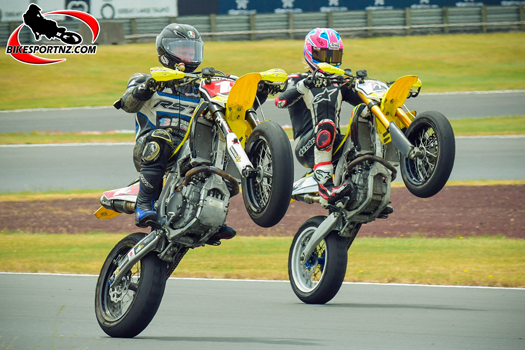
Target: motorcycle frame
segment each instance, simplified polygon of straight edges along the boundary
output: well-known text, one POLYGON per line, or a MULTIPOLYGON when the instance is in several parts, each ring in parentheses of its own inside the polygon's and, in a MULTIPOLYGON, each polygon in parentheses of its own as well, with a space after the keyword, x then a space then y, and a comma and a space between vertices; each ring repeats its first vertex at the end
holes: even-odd
MULTIPOLYGON (((119 265, 111 279, 111 284, 119 283, 131 267, 151 251, 157 251, 162 259, 176 264, 178 249, 175 253, 171 251, 173 245, 177 244, 187 249, 205 245, 206 241, 213 235, 213 231, 207 233, 197 242, 187 242, 180 239, 200 214, 202 207, 198 207, 196 217, 182 228, 176 229, 169 228, 166 208, 171 190, 180 190, 183 183, 180 170, 180 162, 190 155, 190 146, 186 142, 192 135, 193 126, 197 119, 209 113, 212 117, 220 134, 217 139, 217 143, 214 167, 224 173, 224 152, 228 152, 241 176, 250 176, 249 170, 254 168, 244 149, 244 143, 251 132, 260 122, 252 107, 256 92, 258 82, 262 80, 272 83, 282 83, 286 78, 286 73, 281 70, 272 70, 260 73, 254 73, 248 74, 236 80, 234 86, 240 81, 239 87, 232 90, 233 103, 228 104, 229 97, 219 94, 213 97, 208 94, 204 84, 211 84, 211 78, 202 79, 200 75, 184 73, 180 71, 163 68, 152 68, 151 73, 154 80, 158 82, 165 82, 176 81, 186 77, 200 80, 199 88, 203 100, 194 111, 185 136, 170 158, 177 157, 176 163, 168 173, 163 189, 156 204, 159 215, 159 222, 154 228, 152 232, 139 242, 119 261, 119 265), (237 122, 235 130, 239 130, 239 121, 244 122, 249 126, 245 130, 242 143, 229 125, 228 120, 237 122)), ((239 181, 232 177, 228 181, 239 181)), ((199 201, 203 200, 203 192, 199 201)), ((200 160, 195 160, 195 166, 200 160)), ((225 79, 224 76, 217 79, 225 79)))
MULTIPOLYGON (((348 212, 340 202, 336 207, 332 206, 330 214, 314 232, 311 237, 301 255, 301 262, 305 260, 326 237, 331 231, 337 230, 342 237, 356 237, 358 225, 375 220, 390 201, 391 183, 396 174, 395 168, 383 160, 383 145, 391 141, 398 150, 406 157, 413 159, 419 156, 420 151, 410 143, 396 122, 407 128, 413 120, 400 107, 404 105, 406 98, 410 96, 414 97, 418 95, 421 87, 421 81, 415 76, 407 76, 399 79, 391 86, 385 94, 368 96, 362 91, 356 89, 359 96, 374 117, 373 121, 376 132, 373 140, 375 152, 374 157, 366 156, 358 157, 354 162, 364 161, 370 159, 374 160, 368 179, 367 197, 359 207, 348 212), (386 192, 376 210, 371 214, 364 216, 359 214, 372 201, 374 181, 376 175, 383 175, 386 182, 386 192), (412 92, 413 85, 418 88, 417 92, 412 92), (380 125, 387 131, 380 133, 380 125)), ((346 172, 340 167, 347 167, 346 157, 348 152, 354 147, 353 142, 346 140, 341 157, 335 171, 334 183, 340 184, 346 172)), ((349 76, 345 71, 321 62, 319 66, 324 72, 349 76)), ((303 194, 296 197, 308 202, 320 202, 318 197, 303 194)), ((362 78, 351 76, 353 83, 362 78)), ((348 128, 347 137, 352 131, 348 128)), ((353 118, 361 118, 358 114, 353 118)))
POLYGON ((321 63, 317 66, 325 72, 339 76, 349 78, 349 83, 356 85, 357 94, 379 123, 377 129, 383 143, 392 142, 404 156, 413 160, 421 156, 422 152, 417 147, 413 146, 405 136, 400 127, 407 128, 411 123, 412 119, 401 108, 408 97, 416 97, 419 93, 421 86, 421 82, 417 76, 405 76, 398 79, 389 87, 385 94, 379 94, 372 93, 367 95, 363 90, 360 90, 356 83, 361 83, 366 81, 367 76, 354 76, 343 70, 325 63, 321 63), (419 89, 416 91, 412 90, 413 86, 419 89))

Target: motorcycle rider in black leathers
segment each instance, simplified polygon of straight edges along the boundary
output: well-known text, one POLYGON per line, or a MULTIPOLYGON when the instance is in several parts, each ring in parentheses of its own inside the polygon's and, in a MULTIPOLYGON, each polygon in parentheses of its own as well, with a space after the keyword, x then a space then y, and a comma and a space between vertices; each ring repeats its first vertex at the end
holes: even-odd
MULTIPOLYGON (((289 75, 286 90, 278 95, 275 100, 277 107, 282 108, 288 108, 292 124, 295 143, 295 153, 298 160, 303 166, 314 169, 314 178, 318 183, 320 196, 330 204, 334 203, 345 195, 350 195, 353 187, 352 183, 344 183, 336 187, 333 182, 332 177, 334 170, 332 162, 332 153, 339 145, 343 138, 339 131, 339 117, 342 100, 357 106, 361 101, 356 92, 347 85, 340 86, 328 84, 325 79, 312 77, 308 72, 289 75)), ((316 28, 307 34, 303 51, 311 73, 318 69, 317 63, 325 62, 338 67, 341 63, 343 48, 342 40, 335 30, 327 28, 316 28)), ((320 71, 317 76, 324 74, 320 71)))

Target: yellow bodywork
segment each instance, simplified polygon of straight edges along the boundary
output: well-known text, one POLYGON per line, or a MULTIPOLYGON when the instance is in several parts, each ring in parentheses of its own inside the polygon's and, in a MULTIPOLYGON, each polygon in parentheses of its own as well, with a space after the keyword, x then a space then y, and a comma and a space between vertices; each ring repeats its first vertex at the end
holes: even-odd
POLYGON ((166 81, 177 80, 181 79, 185 77, 185 73, 181 71, 175 70, 170 69, 162 67, 154 67, 150 69, 150 73, 155 81, 161 82, 166 81))
POLYGON ((401 107, 404 104, 413 85, 419 80, 417 76, 413 75, 405 76, 398 79, 391 85, 387 92, 384 96, 381 102, 381 108, 387 117, 392 118, 396 115, 397 108, 401 107))
POLYGON ((98 219, 111 219, 121 214, 122 213, 119 213, 109 209, 107 209, 101 206, 94 214, 98 219))
POLYGON ((237 79, 228 95, 228 99, 226 103, 226 119, 230 128, 236 135, 244 148, 246 140, 252 131, 252 128, 245 118, 248 110, 253 107, 257 91, 258 83, 262 80, 274 83, 282 83, 286 81, 287 75, 285 71, 280 69, 273 69, 263 72, 246 74, 237 79))
MULTIPOLYGON (((398 109, 403 106, 410 93, 412 87, 417 84, 421 87, 421 82, 416 75, 407 75, 409 76, 404 76, 398 79, 391 85, 386 93, 381 100, 381 104, 380 107, 385 116, 396 124, 399 128, 407 128, 411 120, 408 116, 401 111, 402 114, 398 113, 398 109)), ((377 123, 377 129, 383 143, 387 143, 391 141, 390 135, 385 127, 382 123, 377 123)))
POLYGON ((337 67, 335 67, 327 63, 321 62, 323 63, 319 63, 318 66, 323 72, 333 74, 339 75, 343 75, 345 74, 344 70, 341 69, 337 67))

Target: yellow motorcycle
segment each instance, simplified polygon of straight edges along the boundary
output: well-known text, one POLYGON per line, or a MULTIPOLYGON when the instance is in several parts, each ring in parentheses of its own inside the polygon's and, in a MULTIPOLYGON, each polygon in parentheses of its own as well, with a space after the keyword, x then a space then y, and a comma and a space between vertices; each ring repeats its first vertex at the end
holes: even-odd
MULTIPOLYGON (((124 238, 115 246, 106 259, 97 281, 95 305, 97 319, 104 332, 113 337, 134 337, 147 327, 157 311, 164 292, 166 281, 189 249, 220 244, 220 229, 224 226, 231 198, 240 192, 240 182, 245 206, 252 220, 260 226, 269 227, 278 223, 286 213, 291 195, 293 180, 293 158, 289 140, 282 128, 277 123, 260 121, 253 107, 258 88, 272 88, 277 91, 286 80, 287 74, 278 69, 244 75, 238 79, 213 69, 205 69, 197 74, 163 68, 151 68, 152 77, 147 84, 158 89, 183 84, 198 84, 202 101, 195 110, 184 138, 171 157, 162 192, 155 204, 159 219, 150 234, 134 233, 124 238)), ((111 218, 122 213, 133 214, 138 190, 138 182, 127 187, 105 192, 100 199, 102 207, 94 214, 99 218, 111 218)))
POLYGON ((336 186, 346 182, 352 183, 355 189, 352 194, 332 205, 323 202, 317 192, 318 186, 311 172, 295 183, 291 198, 308 203, 321 203, 330 213, 328 217, 319 216, 308 219, 296 233, 289 252, 288 272, 292 288, 299 299, 306 303, 320 304, 328 302, 336 295, 341 286, 345 276, 349 249, 361 226, 378 218, 387 218, 394 208, 389 207, 391 183, 395 178, 399 167, 405 185, 411 193, 422 198, 433 196, 441 190, 449 178, 455 160, 455 142, 453 130, 447 118, 439 112, 431 111, 417 114, 405 107, 405 99, 417 97, 421 89, 421 82, 417 76, 404 76, 391 83, 387 83, 367 77, 366 71, 358 71, 355 76, 348 70, 342 70, 322 62, 319 67, 324 73, 312 72, 330 83, 341 85, 348 84, 356 91, 366 108, 356 107, 352 113, 348 130, 338 149, 334 150, 334 164, 335 172, 333 180, 336 186))

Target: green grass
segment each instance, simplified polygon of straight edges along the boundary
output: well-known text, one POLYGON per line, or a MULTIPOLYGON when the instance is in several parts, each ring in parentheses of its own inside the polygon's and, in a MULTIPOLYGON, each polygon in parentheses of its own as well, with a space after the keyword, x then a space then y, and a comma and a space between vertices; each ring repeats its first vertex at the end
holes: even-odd
POLYGON ((517 116, 515 117, 497 117, 469 119, 453 120, 450 121, 456 135, 461 136, 484 135, 525 135, 525 116, 517 116))
POLYGON ((33 131, 29 133, 20 132, 0 134, 0 144, 38 144, 61 143, 102 143, 131 142, 135 141, 135 133, 70 133, 43 131, 33 131))
MULTIPOLYGON (((345 58, 343 67, 355 70, 367 69, 370 76, 387 81, 409 74, 417 74, 423 82, 423 92, 525 89, 525 33, 499 33, 493 34, 400 37, 357 39, 345 38, 345 58)), ((97 54, 88 56, 67 56, 67 62, 42 66, 31 66, 20 63, 0 50, 0 74, 3 78, 2 94, 0 100, 0 109, 43 108, 86 106, 108 106, 121 96, 130 76, 137 72, 148 72, 150 67, 159 66, 154 43, 117 46, 99 46, 97 54)), ((279 67, 289 72, 304 71, 302 60, 302 40, 273 40, 252 42, 205 42, 205 59, 201 67, 211 66, 236 75, 279 67)), ((57 58, 56 54, 46 56, 57 58)))
MULTIPOLYGON (((525 240, 516 240, 497 237, 483 237, 443 239, 415 238, 357 238, 349 252, 349 261, 345 280, 355 282, 377 282, 458 285, 525 287, 525 240)), ((97 233, 80 235, 12 234, 0 233, 0 270, 12 272, 33 272, 98 274, 106 256, 115 244, 124 236, 97 233)), ((217 247, 207 247, 191 250, 182 261, 174 276, 181 277, 195 277, 287 280, 287 257, 292 237, 237 237, 217 247)))
MULTIPOLYGON (((0 144, 36 144, 59 143, 81 143, 124 142, 134 142, 135 137, 134 133, 59 133, 40 131, 34 131, 30 133, 8 133, 0 134, 0 144)), ((518 116, 514 117, 497 117, 455 120, 450 120, 456 136, 491 135, 525 135, 525 116, 518 116)), ((290 139, 294 136, 291 129, 284 129, 290 139)), ((347 127, 343 126, 341 130, 344 135, 347 131, 347 127)))

